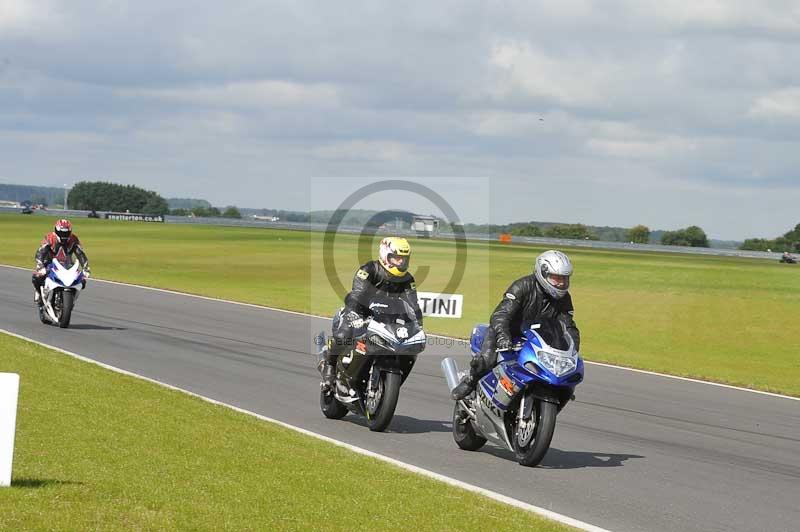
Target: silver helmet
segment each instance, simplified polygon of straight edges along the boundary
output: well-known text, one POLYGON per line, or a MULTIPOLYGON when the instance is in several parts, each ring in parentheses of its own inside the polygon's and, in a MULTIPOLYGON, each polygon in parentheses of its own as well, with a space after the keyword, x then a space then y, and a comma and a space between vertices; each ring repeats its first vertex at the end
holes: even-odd
POLYGON ((554 250, 548 250, 539 255, 535 261, 534 272, 536 278, 542 288, 552 297, 556 299, 561 299, 568 293, 570 277, 573 272, 573 266, 570 260, 564 253, 554 250))

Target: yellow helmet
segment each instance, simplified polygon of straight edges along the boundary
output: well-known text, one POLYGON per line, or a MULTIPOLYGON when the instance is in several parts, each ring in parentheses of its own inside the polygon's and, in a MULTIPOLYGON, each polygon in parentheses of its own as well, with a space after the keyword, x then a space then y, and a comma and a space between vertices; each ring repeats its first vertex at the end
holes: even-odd
POLYGON ((405 275, 408 270, 411 252, 410 244, 405 238, 395 237, 387 237, 382 240, 379 247, 379 260, 382 266, 393 276, 401 277, 405 275))

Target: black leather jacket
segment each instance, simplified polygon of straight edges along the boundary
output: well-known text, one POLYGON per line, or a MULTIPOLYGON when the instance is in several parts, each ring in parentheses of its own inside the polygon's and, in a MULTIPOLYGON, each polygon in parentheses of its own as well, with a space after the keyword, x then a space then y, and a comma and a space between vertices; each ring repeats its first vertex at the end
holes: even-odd
POLYGON ((351 310, 366 318, 371 315, 369 308, 370 302, 386 297, 395 297, 404 296, 415 311, 417 319, 422 323, 422 313, 419 307, 414 277, 410 273, 406 273, 403 277, 395 277, 388 273, 376 259, 361 266, 354 276, 351 292, 345 297, 345 306, 347 310, 351 310))
POLYGON ((570 295, 566 294, 563 298, 557 300, 550 297, 540 286, 534 275, 528 275, 513 282, 491 316, 490 325, 494 331, 498 342, 502 339, 510 341, 539 320, 543 318, 553 318, 563 322, 574 341, 576 349, 580 350, 580 333, 573 319, 574 310, 570 295))

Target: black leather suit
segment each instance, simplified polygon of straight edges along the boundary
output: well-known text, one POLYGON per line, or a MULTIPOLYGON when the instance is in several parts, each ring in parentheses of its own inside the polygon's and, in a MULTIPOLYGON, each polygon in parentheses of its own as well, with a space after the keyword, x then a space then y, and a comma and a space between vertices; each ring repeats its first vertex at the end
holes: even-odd
MULTIPOLYGON (((74 233, 69 236, 66 243, 62 243, 55 232, 51 232, 46 235, 35 254, 36 269, 39 270, 48 266, 54 258, 58 258, 60 262, 64 263, 73 260, 73 256, 77 259, 85 271, 89 271, 89 263, 88 258, 80 244, 80 241, 74 233)), ((45 283, 45 277, 35 272, 32 276, 32 283, 34 287, 34 291, 38 292, 40 287, 45 283)))
POLYGON ((370 316, 371 312, 369 308, 370 303, 388 297, 404 297, 415 311, 418 321, 422 324, 422 312, 419 308, 414 277, 408 271, 403 277, 396 277, 389 274, 381 265, 376 259, 361 266, 354 276, 351 291, 345 298, 345 306, 333 317, 332 332, 333 341, 328 355, 332 358, 328 361, 335 363, 335 357, 345 352, 351 345, 354 337, 358 336, 360 328, 351 326, 351 322, 345 318, 345 314, 352 311, 359 315, 362 319, 370 316))
POLYGON ((496 359, 495 346, 509 346, 513 340, 521 335, 524 330, 543 319, 555 319, 563 323, 575 342, 576 351, 580 349, 580 333, 573 319, 574 309, 569 293, 560 299, 554 299, 542 289, 535 277, 531 274, 514 281, 507 290, 491 316, 490 325, 478 356, 471 363, 473 382, 483 376, 494 366, 496 359))

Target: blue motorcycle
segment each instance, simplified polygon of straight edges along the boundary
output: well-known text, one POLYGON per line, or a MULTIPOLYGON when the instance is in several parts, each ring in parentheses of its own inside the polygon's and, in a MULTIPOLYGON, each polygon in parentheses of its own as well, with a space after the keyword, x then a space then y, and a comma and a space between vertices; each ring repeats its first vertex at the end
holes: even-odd
MULTIPOLYGON (((534 466, 540 463, 548 450, 554 433, 557 413, 574 397, 574 388, 584 379, 584 365, 571 337, 562 323, 555 320, 542 320, 542 323, 532 325, 517 341, 512 349, 497 353, 497 363, 491 372, 481 378, 472 394, 463 400, 456 402, 453 414, 453 435, 455 442, 461 449, 473 451, 480 449, 489 440, 512 451, 521 465, 534 466)), ((450 391, 460 382, 460 375, 454 359, 448 357, 441 362, 450 391)), ((480 350, 488 325, 479 325, 472 331, 471 348, 474 357, 480 350)))

